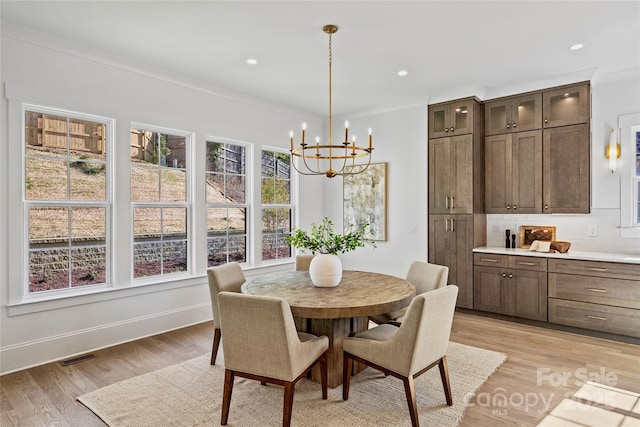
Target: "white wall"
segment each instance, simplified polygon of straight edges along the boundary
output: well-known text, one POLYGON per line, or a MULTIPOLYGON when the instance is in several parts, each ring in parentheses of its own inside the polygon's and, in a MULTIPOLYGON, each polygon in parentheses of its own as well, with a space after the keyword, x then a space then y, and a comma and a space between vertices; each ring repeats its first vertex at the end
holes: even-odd
MULTIPOLYGON (((344 268, 367 271, 375 271, 404 277, 412 260, 427 260, 427 171, 426 167, 427 155, 427 131, 426 122, 427 110, 425 105, 355 118, 343 117, 336 121, 342 124, 346 118, 350 123, 350 133, 365 137, 370 126, 373 130, 373 147, 372 163, 387 162, 387 240, 377 242, 377 249, 369 246, 341 256, 344 268)), ((339 177, 332 180, 324 179, 324 212, 334 220, 334 224, 342 224, 343 206, 342 192, 343 179, 339 177)), ((343 131, 334 129, 334 134, 339 134, 343 131)))
MULTIPOLYGON (((262 146, 289 148, 288 131, 303 120, 321 127, 323 119, 301 112, 291 112, 262 101, 216 94, 213 89, 183 83, 165 74, 151 75, 137 68, 126 66, 111 57, 108 62, 96 57, 89 57, 71 47, 44 42, 36 37, 33 42, 22 42, 30 34, 20 33, 15 37, 3 27, 1 72, 3 80, 2 123, 0 154, 0 219, 2 239, 0 246, 0 374, 9 372, 211 319, 211 311, 205 273, 206 261, 201 255, 196 263, 193 278, 145 286, 129 287, 130 265, 118 265, 113 278, 114 290, 55 301, 20 303, 21 269, 7 267, 21 264, 23 256, 21 190, 21 103, 26 102, 108 117, 116 119, 115 177, 120 189, 129 187, 129 131, 131 122, 135 122, 195 132, 195 162, 204 166, 206 136, 213 136, 238 140, 254 144, 254 159, 258 159, 262 146)), ((316 219, 307 214, 322 211, 322 182, 315 179, 300 179, 301 210, 296 214, 302 226, 316 219)), ((120 208, 113 211, 113 222, 116 229, 130 230, 129 194, 125 191, 115 195, 120 208)), ((195 194, 204 194, 204 172, 201 166, 194 179, 195 194)), ((206 250, 206 233, 195 233, 195 251, 206 250)), ((129 239, 121 239, 114 249, 115 253, 131 250, 129 239)), ((193 210, 204 212, 204 199, 196 197, 193 210)), ((258 160, 254 165, 254 173, 261 173, 258 160)), ((248 277, 266 268, 245 272, 248 277)), ((292 269, 292 264, 271 267, 292 269)), ((252 198, 259 201, 260 192, 252 198)))

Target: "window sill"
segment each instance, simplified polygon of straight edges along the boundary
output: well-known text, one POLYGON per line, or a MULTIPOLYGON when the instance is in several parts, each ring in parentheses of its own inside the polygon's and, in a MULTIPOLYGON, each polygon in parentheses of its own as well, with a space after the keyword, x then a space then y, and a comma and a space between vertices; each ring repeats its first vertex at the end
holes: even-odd
POLYGON ((70 307, 87 304, 139 295, 165 291, 171 289, 199 285, 203 283, 204 276, 196 277, 182 278, 170 281, 158 282, 135 283, 125 287, 115 287, 107 285, 90 290, 83 289, 81 293, 77 292, 61 295, 25 298, 19 302, 7 304, 7 312, 10 317, 70 307))
POLYGON ((620 231, 620 236, 623 238, 640 238, 640 227, 631 227, 629 228, 621 228, 620 231))

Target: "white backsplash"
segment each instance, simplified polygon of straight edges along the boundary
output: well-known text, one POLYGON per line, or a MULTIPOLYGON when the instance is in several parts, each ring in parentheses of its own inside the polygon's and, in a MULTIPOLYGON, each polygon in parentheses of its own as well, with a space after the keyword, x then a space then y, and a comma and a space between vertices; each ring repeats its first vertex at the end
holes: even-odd
POLYGON ((516 234, 516 247, 519 247, 519 240, 520 226, 538 225, 543 226, 556 226, 556 240, 571 242, 571 250, 582 251, 640 254, 640 238, 620 238, 620 209, 592 209, 590 214, 561 214, 541 215, 537 214, 521 215, 503 215, 495 214, 487 215, 487 246, 505 247, 505 230, 510 229, 512 234, 516 234), (595 227, 598 236, 590 237, 589 231, 595 227))

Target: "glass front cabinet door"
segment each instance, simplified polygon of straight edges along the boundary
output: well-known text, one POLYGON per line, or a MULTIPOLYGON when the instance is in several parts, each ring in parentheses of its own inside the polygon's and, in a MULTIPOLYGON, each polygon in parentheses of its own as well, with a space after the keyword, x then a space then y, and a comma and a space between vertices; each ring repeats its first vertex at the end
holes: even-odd
POLYGON ((429 106, 429 138, 436 138, 473 133, 473 98, 438 104, 429 106))

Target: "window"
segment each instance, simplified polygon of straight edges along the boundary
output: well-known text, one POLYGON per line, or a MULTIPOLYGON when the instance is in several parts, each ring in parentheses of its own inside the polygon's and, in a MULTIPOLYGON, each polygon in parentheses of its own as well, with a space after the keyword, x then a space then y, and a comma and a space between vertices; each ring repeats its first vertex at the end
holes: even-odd
POLYGON ((621 156, 618 160, 620 165, 621 187, 621 237, 640 238, 640 113, 619 115, 618 122, 620 131, 621 156))
POLYGON ((293 207, 291 193, 291 163, 290 154, 281 152, 263 150, 261 158, 261 196, 262 210, 261 214, 262 228, 262 260, 272 260, 291 257, 291 247, 284 238, 291 233, 292 211, 293 207))
POLYGON ((190 206, 188 187, 189 165, 187 160, 190 148, 191 134, 184 132, 170 131, 139 126, 132 129, 130 134, 131 142, 131 199, 133 211, 133 278, 160 276, 189 271, 189 242, 188 238, 190 206))
POLYGON ((51 291, 59 291, 86 286, 110 283, 109 228, 110 220, 109 161, 108 157, 113 125, 111 119, 25 105, 24 110, 24 200, 27 224, 28 278, 25 294, 30 295, 51 291))
POLYGON ((242 263, 247 262, 247 178, 246 174, 247 166, 246 146, 223 142, 207 141, 205 179, 207 214, 207 245, 208 267, 214 266, 234 261, 242 263))

